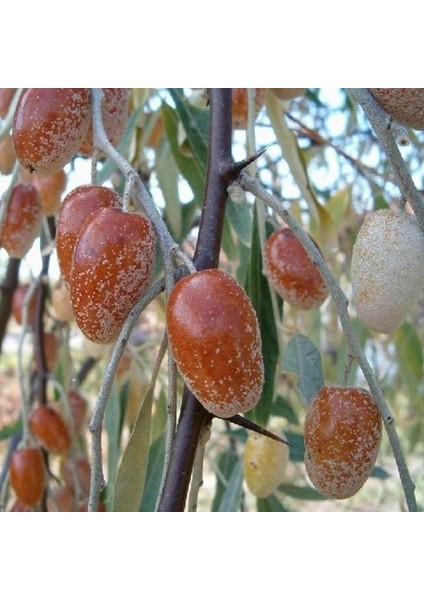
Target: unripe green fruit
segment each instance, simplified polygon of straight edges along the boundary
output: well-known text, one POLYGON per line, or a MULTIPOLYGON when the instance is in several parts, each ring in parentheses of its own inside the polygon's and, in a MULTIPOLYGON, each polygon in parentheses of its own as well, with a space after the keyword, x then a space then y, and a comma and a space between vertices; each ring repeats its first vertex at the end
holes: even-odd
POLYGON ((360 320, 371 329, 381 333, 389 333, 396 329, 406 318, 417 301, 424 287, 424 233, 419 226, 415 216, 383 208, 367 217, 360 230, 353 248, 351 271, 353 294, 353 302, 360 320))

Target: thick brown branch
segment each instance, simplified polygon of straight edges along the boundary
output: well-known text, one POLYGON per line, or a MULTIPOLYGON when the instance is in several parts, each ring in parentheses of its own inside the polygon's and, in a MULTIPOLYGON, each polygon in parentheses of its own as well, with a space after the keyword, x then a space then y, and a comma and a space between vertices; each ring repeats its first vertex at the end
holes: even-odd
POLYGON ((2 347, 9 319, 11 314, 13 293, 18 284, 19 269, 21 261, 18 259, 10 258, 8 264, 4 280, 1 287, 0 306, 0 355, 1 353, 2 347))

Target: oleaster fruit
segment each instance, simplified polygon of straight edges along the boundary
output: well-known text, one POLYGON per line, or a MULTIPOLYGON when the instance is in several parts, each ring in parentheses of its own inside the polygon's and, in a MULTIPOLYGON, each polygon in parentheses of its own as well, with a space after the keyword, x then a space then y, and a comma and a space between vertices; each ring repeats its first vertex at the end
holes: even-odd
POLYGON ((53 408, 47 405, 39 405, 32 410, 29 420, 29 424, 31 431, 41 445, 49 452, 55 454, 64 454, 68 452, 72 445, 72 440, 68 426, 60 414, 53 408))
MULTIPOLYGON (((255 432, 249 432, 243 455, 243 463, 244 477, 249 491, 258 498, 264 498, 275 492, 279 485, 283 482, 289 458, 289 446, 271 438, 255 432)), ((281 438, 286 439, 284 434, 278 433, 281 438)))
POLYGON ((407 127, 420 130, 424 130, 424 88, 369 88, 371 92, 381 107, 397 122, 407 127))
MULTIPOLYGON (((232 123, 234 129, 246 129, 248 122, 248 88, 232 88, 232 123)), ((264 104, 266 89, 264 88, 255 88, 255 118, 257 117, 264 104)))
POLYGON ((272 285, 278 294, 291 305, 299 309, 307 310, 319 307, 329 295, 328 289, 321 275, 304 248, 291 229, 285 227, 273 232, 265 243, 264 251, 265 265, 272 285))
POLYGON ((26 447, 14 451, 11 456, 9 473, 11 486, 15 493, 20 503, 25 506, 34 506, 42 499, 46 485, 46 472, 42 452, 39 447, 26 447))
POLYGON ((59 268, 65 285, 69 287, 71 267, 74 249, 82 227, 87 217, 99 209, 109 207, 120 207, 120 200, 118 195, 113 189, 97 185, 82 185, 72 190, 65 198, 62 203, 59 215, 56 234, 56 246, 59 268))
POLYGON ((80 233, 74 250, 70 278, 71 301, 77 325, 88 339, 96 343, 107 344, 116 339, 132 307, 148 287, 154 269, 156 237, 150 220, 139 214, 125 212, 118 208, 102 208, 90 215, 85 221, 80 233))
POLYGON ((313 485, 326 496, 337 499, 346 499, 356 494, 369 478, 376 461, 380 446, 382 431, 382 421, 377 407, 372 396, 367 390, 358 387, 328 386, 319 390, 308 409, 304 425, 305 455, 305 465, 307 473, 313 485))
POLYGON ((10 196, 4 219, 0 227, 0 244, 12 258, 23 258, 31 247, 39 233, 42 220, 42 215, 41 202, 38 191, 33 185, 20 183, 15 185, 10 196))
POLYGON ((15 111, 12 132, 14 148, 19 162, 30 171, 36 171, 41 174, 50 174, 60 170, 69 162, 76 153, 86 134, 90 123, 90 90, 86 88, 27 88, 22 91, 15 111))
POLYGON ((185 383, 207 410, 218 417, 230 417, 253 408, 260 399, 264 378, 264 371, 260 333, 256 314, 247 294, 231 276, 218 269, 207 269, 189 275, 183 278, 174 286, 167 303, 167 324, 169 340, 173 355, 185 383))
POLYGON ((424 286, 424 233, 419 226, 415 216, 389 209, 381 209, 369 215, 365 220, 359 232, 353 248, 351 268, 351 275, 353 296, 352 300, 360 320, 371 329, 381 333, 389 333, 396 329, 406 318, 418 300, 424 286))

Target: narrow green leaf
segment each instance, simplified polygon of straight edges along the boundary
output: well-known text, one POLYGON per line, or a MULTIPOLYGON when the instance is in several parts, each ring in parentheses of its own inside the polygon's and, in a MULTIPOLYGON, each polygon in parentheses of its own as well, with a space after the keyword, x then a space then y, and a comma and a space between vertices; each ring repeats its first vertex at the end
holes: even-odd
POLYGON ((218 510, 218 512, 235 512, 239 511, 242 497, 243 469, 243 462, 240 457, 234 466, 225 491, 222 497, 218 510))
POLYGON ((290 451, 290 455, 289 457, 291 462, 303 462, 304 460, 305 448, 303 435, 287 430, 286 429, 285 433, 287 440, 290 445, 289 449, 290 451))
POLYGON ((265 380, 261 398, 254 410, 248 412, 246 416, 259 424, 266 425, 271 412, 274 398, 274 383, 279 352, 276 326, 274 320, 272 302, 268 282, 262 271, 262 257, 257 220, 256 210, 255 209, 253 224, 250 262, 246 286, 246 290, 251 300, 257 315, 261 333, 262 349, 264 364, 265 380))
POLYGON ((289 484, 283 484, 279 486, 278 490, 283 493, 293 498, 304 500, 309 500, 318 501, 327 500, 327 497, 311 487, 304 486, 300 486, 289 484))
POLYGON ((296 374, 297 380, 296 384, 306 404, 310 404, 317 391, 324 386, 324 380, 320 352, 312 341, 307 337, 301 334, 295 334, 288 343, 284 354, 282 368, 284 372, 296 374))
POLYGON ((272 494, 266 498, 258 498, 256 503, 258 512, 289 512, 287 508, 282 504, 274 494, 272 494))
POLYGON ((149 455, 151 425, 152 407, 154 392, 154 384, 149 387, 141 405, 132 431, 118 469, 114 487, 114 491, 112 509, 115 512, 134 512, 139 511, 142 496, 144 488, 149 455))
POLYGON ((289 423, 297 425, 299 421, 298 417, 289 402, 281 396, 277 396, 274 404, 272 410, 273 415, 285 418, 289 423))
POLYGON ((217 460, 216 467, 216 486, 215 493, 211 508, 212 513, 218 511, 224 494, 226 489, 226 483, 230 477, 231 474, 237 461, 237 455, 231 448, 220 454, 217 460))
POLYGON ((15 421, 14 422, 7 425, 6 425, 0 429, 0 441, 7 439, 13 435, 22 431, 22 419, 20 418, 15 421))
POLYGON ((201 109, 193 105, 184 97, 183 90, 178 88, 167 88, 174 102, 188 139, 192 151, 204 175, 206 174, 208 155, 209 115, 209 110, 201 109))
POLYGON ((107 485, 108 494, 111 493, 111 487, 114 480, 119 460, 121 448, 122 414, 121 397, 117 386, 114 384, 108 401, 105 413, 105 428, 107 435, 107 440, 108 450, 107 454, 108 474, 108 487, 107 485))
POLYGON ((178 126, 179 120, 177 111, 163 102, 161 110, 167 137, 170 147, 178 168, 182 176, 186 179, 192 190, 198 205, 201 205, 203 197, 205 177, 205 172, 200 166, 198 161, 194 158, 183 155, 180 150, 178 140, 178 126))
POLYGON ((387 479, 391 477, 390 473, 380 466, 375 466, 372 471, 370 476, 376 478, 383 480, 387 479))
POLYGON ((404 322, 394 333, 394 339, 396 346, 396 351, 399 363, 400 370, 405 376, 405 380, 408 380, 411 376, 420 381, 423 379, 423 348, 419 337, 414 327, 408 322, 404 322))
POLYGON ((227 202, 226 214, 229 219, 231 225, 237 235, 245 245, 250 246, 252 237, 252 222, 253 224, 252 209, 246 204, 237 204, 231 201, 227 202))
POLYGON ((161 482, 165 456, 166 431, 162 436, 155 441, 150 447, 148 464, 144 488, 143 495, 140 507, 140 512, 154 512, 155 510, 161 482))
POLYGON ((169 144, 165 143, 161 148, 161 151, 156 153, 156 169, 158 180, 165 202, 165 216, 173 236, 177 241, 181 241, 182 227, 182 213, 181 204, 179 196, 178 183, 179 172, 170 148, 169 144))

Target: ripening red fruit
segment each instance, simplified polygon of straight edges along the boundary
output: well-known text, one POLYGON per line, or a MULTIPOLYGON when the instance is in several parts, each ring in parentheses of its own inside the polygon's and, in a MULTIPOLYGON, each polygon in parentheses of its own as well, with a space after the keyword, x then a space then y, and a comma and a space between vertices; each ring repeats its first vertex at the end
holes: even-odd
MULTIPOLYGON (((247 88, 232 88, 232 121, 234 129, 246 129, 248 117, 248 92, 247 88)), ((264 88, 256 88, 255 101, 255 116, 257 116, 264 104, 266 89, 264 88)))
POLYGON ((41 201, 37 190, 33 185, 29 184, 18 183, 14 187, 11 194, 7 208, 5 217, 0 229, 0 244, 8 253, 11 258, 23 258, 31 247, 39 232, 42 220, 41 201))
POLYGON ((150 221, 140 214, 124 212, 116 208, 102 208, 87 218, 81 230, 73 255, 70 283, 71 299, 76 322, 78 326, 87 338, 96 343, 108 344, 116 339, 132 307, 146 289, 150 281, 154 265, 156 237, 150 221))
POLYGON ((44 175, 33 173, 32 182, 37 189, 40 195, 43 214, 47 216, 52 216, 56 214, 59 208, 62 194, 66 188, 67 178, 65 171, 62 169, 52 174, 44 175))
POLYGON ((17 89, 15 88, 0 88, 0 118, 6 118, 9 108, 14 96, 17 89))
POLYGON ((69 287, 71 266, 74 249, 81 229, 87 217, 99 209, 109 207, 120 207, 119 195, 112 189, 103 186, 93 185, 84 185, 76 188, 69 193, 63 201, 59 215, 56 234, 56 245, 57 255, 60 271, 65 284, 69 287))
POLYGON ((88 88, 29 88, 22 91, 15 113, 12 132, 15 151, 19 161, 23 166, 31 171, 36 171, 42 174, 50 174, 58 171, 64 167, 76 153, 88 129, 90 118, 90 93, 88 88))
POLYGON ((23 325, 24 315, 24 304, 26 301, 27 318, 27 324, 31 326, 33 325, 35 319, 37 302, 37 294, 35 290, 30 299, 25 301, 30 287, 29 284, 23 284, 14 289, 12 300, 12 314, 19 325, 23 325))
MULTIPOLYGON (((124 132, 128 117, 129 111, 129 89, 125 88, 103 88, 104 96, 102 106, 102 115, 103 123, 108 139, 114 147, 117 147, 124 132)), ((83 141, 79 149, 82 154, 87 156, 91 156, 94 150, 93 145, 93 133, 91 121, 90 125, 83 141)))
MULTIPOLYGON (((289 458, 289 447, 285 444, 255 432, 249 432, 248 438, 245 446, 243 458, 243 468, 245 481, 250 492, 258 498, 263 498, 267 497, 274 492, 283 481, 289 458)), ((279 433, 280 437, 285 438, 285 436, 279 433)))
POLYGON ((44 461, 41 449, 37 447, 31 447, 27 448, 22 448, 14 451, 11 457, 10 464, 10 480, 11 486, 15 492, 18 499, 24 506, 33 506, 39 502, 42 498, 45 490, 46 481, 44 461))
POLYGON ((264 369, 261 348, 261 338, 256 314, 248 296, 233 278, 219 269, 207 269, 192 274, 181 279, 175 286, 170 294, 167 306, 167 323, 169 339, 173 355, 183 378, 188 387, 208 411, 219 417, 230 417, 253 408, 260 399, 264 378, 264 369))
POLYGON ((315 397, 308 409, 304 425, 305 447, 305 467, 311 481, 318 490, 327 496, 338 499, 348 498, 356 494, 368 479, 374 466, 380 446, 382 431, 382 421, 377 407, 370 393, 363 388, 351 387, 329 386, 321 389, 315 397))
POLYGON ((7 175, 11 174, 13 170, 16 160, 16 155, 14 149, 12 140, 12 136, 9 134, 0 140, 0 173, 7 175))
POLYGON ((56 454, 64 454, 70 450, 72 443, 71 437, 68 426, 59 413, 51 407, 46 405, 38 405, 31 413, 29 421, 30 429, 42 446, 49 452, 56 454))
POLYGON ((328 296, 329 292, 323 278, 300 242, 289 228, 285 228, 276 231, 267 239, 264 249, 265 265, 272 284, 278 294, 291 305, 299 309, 308 310, 320 306, 328 296))

